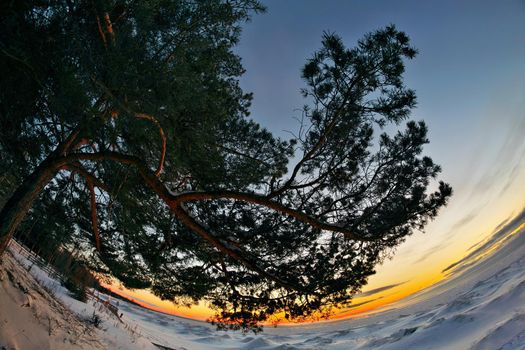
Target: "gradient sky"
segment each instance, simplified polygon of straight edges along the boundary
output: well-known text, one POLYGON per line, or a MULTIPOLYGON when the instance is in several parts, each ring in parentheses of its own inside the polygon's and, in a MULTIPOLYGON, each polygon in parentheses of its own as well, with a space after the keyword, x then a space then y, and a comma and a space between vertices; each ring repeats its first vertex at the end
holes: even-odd
MULTIPOLYGON (((525 202, 525 1, 512 0, 498 1, 340 1, 275 0, 262 2, 268 7, 267 13, 256 16, 245 26, 238 52, 247 71, 241 82, 244 90, 254 92, 252 117, 273 132, 285 138, 289 137, 288 131, 297 131, 298 110, 305 102, 298 91, 303 86, 299 69, 320 45, 323 31, 336 32, 350 48, 366 33, 389 24, 394 24, 409 35, 420 55, 408 62, 405 81, 418 94, 418 106, 411 115, 413 119, 427 121, 430 141, 424 152, 444 167, 441 178, 452 185, 455 191, 448 207, 442 210, 438 218, 426 227, 425 233, 416 233, 398 248, 393 259, 385 262, 371 278, 361 297, 355 299, 355 307, 338 313, 338 318, 376 308, 418 291, 446 277, 442 271, 471 252, 474 245, 485 240, 496 231, 498 226, 521 212, 525 202)), ((162 311, 175 312, 169 303, 161 305, 142 291, 137 297, 160 306, 162 311)), ((194 311, 178 310, 183 314, 202 319, 209 314, 203 307, 194 311)))

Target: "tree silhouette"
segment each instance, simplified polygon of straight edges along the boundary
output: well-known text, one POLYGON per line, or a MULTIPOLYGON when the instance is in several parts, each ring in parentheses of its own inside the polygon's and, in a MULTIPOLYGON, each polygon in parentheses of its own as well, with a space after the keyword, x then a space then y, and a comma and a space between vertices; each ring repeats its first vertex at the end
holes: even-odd
MULTIPOLYGON (((37 211, 31 209, 35 200, 60 198, 61 217, 74 226, 72 241, 84 248, 92 269, 112 274, 134 289, 148 287, 159 296, 185 305, 206 299, 218 311, 212 321, 225 328, 258 330, 260 323, 279 311, 292 320, 327 314, 333 306, 346 306, 385 256, 415 230, 421 230, 451 195, 451 187, 440 181, 432 193, 429 188, 441 169, 428 157, 421 156, 423 145, 428 142, 424 122, 405 121, 416 102, 415 93, 403 85, 404 60, 416 55, 405 34, 390 26, 367 35, 352 49, 345 48, 339 36, 325 33, 321 49, 308 60, 302 71, 306 86, 302 92, 307 102, 297 136, 287 140, 279 139, 247 117, 251 95, 241 91, 237 79, 243 71, 239 58, 230 51, 239 39, 240 24, 262 8, 255 0, 218 1, 194 2, 183 1, 23 2, 2 5, 1 64, 1 141, 3 176, 18 179, 0 214, 0 254, 23 220, 33 220, 37 211), (389 124, 400 128, 390 136, 383 128, 389 124)), ((52 226, 53 215, 39 215, 45 226, 52 226)), ((37 207, 40 213, 50 206, 46 205, 37 207)))

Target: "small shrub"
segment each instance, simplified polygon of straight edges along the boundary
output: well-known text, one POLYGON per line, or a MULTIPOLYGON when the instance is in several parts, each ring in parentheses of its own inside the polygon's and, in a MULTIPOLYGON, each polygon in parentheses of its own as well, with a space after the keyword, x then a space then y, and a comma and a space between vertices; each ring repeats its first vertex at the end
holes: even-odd
POLYGON ((101 317, 94 312, 93 313, 90 319, 88 319, 88 322, 94 326, 94 327, 99 328, 103 321, 101 318, 99 318, 101 317))
POLYGON ((71 276, 69 276, 63 281, 62 285, 66 288, 68 289, 71 294, 72 297, 82 302, 87 302, 88 298, 86 286, 81 283, 71 276))

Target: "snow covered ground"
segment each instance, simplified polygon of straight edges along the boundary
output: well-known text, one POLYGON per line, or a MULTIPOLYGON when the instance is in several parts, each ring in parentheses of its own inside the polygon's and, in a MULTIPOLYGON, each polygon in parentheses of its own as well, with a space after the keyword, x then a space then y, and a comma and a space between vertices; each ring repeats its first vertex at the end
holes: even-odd
MULTIPOLYGON (((185 320, 175 317, 151 312, 130 304, 120 305, 130 320, 137 323, 147 336, 154 337, 160 343, 172 347, 182 346, 187 349, 377 349, 525 349, 525 229, 510 236, 503 235, 481 247, 488 250, 508 238, 494 253, 473 263, 469 260, 457 265, 457 271, 446 281, 396 304, 391 308, 362 318, 289 327, 268 328, 260 335, 243 335, 232 332, 216 332, 213 327, 200 322, 185 320)), ((484 253, 481 248, 477 253, 484 253)))
MULTIPOLYGON (((84 319, 89 318, 94 313, 99 314, 103 321, 99 328, 93 330, 99 339, 98 343, 85 343, 83 348, 90 349, 104 348, 111 349, 159 349, 153 343, 173 349, 260 349, 444 349, 525 349, 525 230, 522 223, 517 222, 496 233, 490 240, 474 248, 472 254, 449 269, 450 277, 429 289, 416 294, 381 311, 372 313, 360 318, 287 327, 266 327, 263 333, 257 335, 234 332, 218 332, 209 324, 150 311, 119 300, 119 312, 123 313, 122 322, 104 310, 100 302, 81 303, 71 298, 62 286, 35 267, 31 272, 70 309, 84 319)), ((23 262, 23 256, 16 256, 23 262)))
POLYGON ((137 331, 127 324, 122 322, 105 307, 102 302, 92 299, 86 304, 72 298, 67 290, 58 281, 27 259, 27 252, 12 241, 8 255, 4 257, 0 271, 0 349, 32 350, 109 349, 159 349, 152 345, 150 340, 141 336, 137 331), (95 317, 101 320, 100 326, 95 327, 93 323, 95 317))

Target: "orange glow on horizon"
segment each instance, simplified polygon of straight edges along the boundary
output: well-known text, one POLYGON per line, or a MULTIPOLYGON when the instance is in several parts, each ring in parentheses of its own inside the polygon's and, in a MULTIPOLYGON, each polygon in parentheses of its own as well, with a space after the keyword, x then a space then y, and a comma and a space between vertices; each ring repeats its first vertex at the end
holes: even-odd
MULTIPOLYGON (((363 304, 358 306, 345 309, 334 309, 331 316, 325 320, 321 319, 320 322, 325 321, 339 320, 359 316, 373 311, 377 311, 400 300, 420 291, 440 281, 446 276, 440 273, 427 278, 426 280, 399 286, 383 292, 379 292, 365 297, 361 297, 357 296, 353 299, 352 304, 363 304)), ((176 305, 170 301, 162 300, 147 290, 130 290, 118 285, 102 283, 104 287, 130 301, 139 305, 144 308, 163 313, 198 320, 205 321, 214 315, 214 311, 202 303, 191 307, 190 308, 176 305)), ((305 322, 300 322, 288 321, 282 316, 265 323, 265 325, 295 325, 305 322)))
POLYGON ((117 283, 111 284, 101 282, 102 286, 133 303, 137 304, 147 309, 163 313, 181 317, 204 321, 214 314, 212 310, 202 304, 194 305, 190 307, 179 306, 170 301, 162 300, 149 291, 147 290, 130 290, 117 283))
MULTIPOLYGON (((452 271, 462 265, 460 264, 451 269, 445 269, 451 264, 462 260, 467 265, 482 258, 496 251, 507 240, 513 235, 525 229, 525 221, 498 239, 487 249, 474 256, 467 259, 471 249, 484 244, 495 233, 496 229, 484 235, 485 237, 469 248, 454 254, 449 251, 446 259, 436 262, 428 262, 424 264, 414 264, 410 266, 404 266, 406 270, 398 269, 395 278, 406 278, 405 274, 410 273, 419 277, 400 283, 394 279, 388 280, 381 276, 372 276, 377 278, 366 286, 363 292, 363 296, 357 294, 348 308, 334 309, 331 316, 327 319, 322 319, 311 321, 296 322, 286 320, 282 314, 273 316, 271 320, 263 324, 268 325, 285 325, 290 326, 303 324, 305 322, 327 322, 361 316, 380 311, 414 294, 430 287, 454 275, 452 271), (370 294, 365 293, 390 284, 386 289, 370 294)), ((198 320, 205 321, 214 315, 214 310, 202 303, 189 307, 179 306, 169 301, 162 300, 147 290, 129 290, 116 283, 102 283, 102 285, 117 294, 147 309, 167 314, 198 320)))

